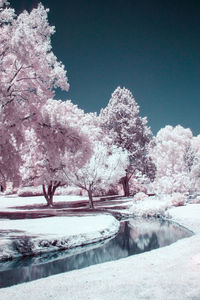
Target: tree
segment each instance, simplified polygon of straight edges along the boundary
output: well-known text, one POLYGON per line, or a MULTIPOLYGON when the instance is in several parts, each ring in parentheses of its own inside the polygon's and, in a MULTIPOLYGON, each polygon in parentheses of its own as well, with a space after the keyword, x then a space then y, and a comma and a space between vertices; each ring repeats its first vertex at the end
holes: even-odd
POLYGON ((67 180, 74 185, 79 187, 87 191, 89 199, 89 204, 90 208, 94 208, 93 199, 93 193, 101 189, 108 190, 110 186, 118 181, 125 174, 125 170, 128 162, 127 155, 126 151, 123 151, 122 149, 115 146, 109 146, 101 142, 96 142, 94 145, 94 151, 92 155, 90 160, 81 168, 77 169, 71 169, 71 172, 65 173, 67 180))
POLYGON ((21 164, 21 158, 19 154, 20 146, 24 140, 24 135, 26 128, 30 126, 34 127, 38 122, 37 120, 40 113, 40 109, 49 98, 53 98, 55 88, 59 87, 64 90, 68 90, 68 86, 66 72, 63 65, 58 61, 51 48, 51 35, 55 32, 54 27, 48 25, 47 15, 48 11, 40 4, 29 13, 25 11, 18 16, 16 16, 14 9, 10 8, 8 1, 0 0, 0 103, 0 156, 1 184, 5 185, 6 181, 11 181, 18 186, 20 179, 19 168, 21 164))
POLYGON ((179 125, 174 127, 168 125, 164 128, 160 129, 154 141, 155 143, 154 147, 151 150, 151 156, 156 166, 156 176, 155 180, 153 184, 154 190, 160 193, 166 193, 181 192, 181 193, 189 191, 191 188, 191 169, 193 165, 194 161, 193 156, 193 152, 191 146, 193 135, 190 129, 186 129, 179 125))
POLYGON ((129 159, 129 163, 127 167, 125 176, 121 180, 123 187, 125 196, 129 196, 130 192, 129 188, 129 184, 131 177, 139 171, 146 175, 152 179, 154 178, 155 170, 154 164, 153 164, 151 159, 148 155, 148 146, 152 138, 152 134, 150 129, 147 125, 147 119, 139 117, 139 107, 133 97, 131 92, 127 89, 118 87, 114 92, 106 108, 102 109, 100 113, 101 126, 103 130, 112 140, 114 144, 118 147, 120 147, 128 152, 129 159))
POLYGON ((200 135, 197 136, 192 138, 191 145, 191 147, 188 152, 187 155, 186 159, 188 167, 190 171, 191 189, 191 193, 198 192, 200 191, 200 135))
POLYGON ((38 123, 37 130, 31 129, 26 132, 26 142, 22 149, 24 164, 21 170, 24 181, 36 185, 42 185, 45 198, 48 206, 53 206, 53 197, 57 188, 63 184, 66 184, 66 179, 63 171, 70 170, 72 169, 72 162, 76 167, 77 169, 83 166, 91 156, 91 146, 88 137, 81 128, 81 120, 84 116, 84 112, 74 105, 69 101, 63 102, 49 99, 45 105, 41 108, 40 122, 38 123))

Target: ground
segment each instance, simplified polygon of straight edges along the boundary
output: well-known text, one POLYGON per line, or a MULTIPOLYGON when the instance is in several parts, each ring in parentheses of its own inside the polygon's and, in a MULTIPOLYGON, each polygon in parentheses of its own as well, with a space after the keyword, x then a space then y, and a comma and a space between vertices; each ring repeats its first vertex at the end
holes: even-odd
POLYGON ((30 300, 33 299, 43 300, 50 299, 57 299, 84 300, 88 299, 99 300, 108 300, 112 299, 119 300, 125 300, 129 299, 136 300, 143 300, 147 299, 156 300, 200 300, 200 204, 193 204, 180 207, 174 208, 167 211, 167 216, 196 233, 191 237, 180 240, 169 246, 161 248, 155 250, 116 261, 93 266, 83 269, 56 275, 30 282, 6 288, 0 289, 0 298, 5 300, 10 299, 27 299, 27 295, 30 300))
POLYGON ((85 203, 85 198, 74 196, 59 196, 55 197, 55 209, 45 207, 44 201, 43 197, 21 197, 14 196, 10 197, 0 197, 0 216, 18 217, 16 220, 10 219, 0 218, 0 259, 4 260, 9 259, 23 255, 32 255, 52 251, 56 251, 61 249, 65 249, 97 242, 113 236, 118 232, 120 223, 112 216, 105 213, 101 214, 93 211, 87 212, 84 208, 81 212, 79 209, 79 216, 72 216, 71 210, 69 207, 72 205, 76 206, 77 202, 85 203), (17 239, 17 241, 13 243, 13 238, 17 239), (64 202, 66 207, 63 210, 64 202), (29 218, 23 219, 24 216, 29 218), (29 217, 34 216, 34 218, 29 217))

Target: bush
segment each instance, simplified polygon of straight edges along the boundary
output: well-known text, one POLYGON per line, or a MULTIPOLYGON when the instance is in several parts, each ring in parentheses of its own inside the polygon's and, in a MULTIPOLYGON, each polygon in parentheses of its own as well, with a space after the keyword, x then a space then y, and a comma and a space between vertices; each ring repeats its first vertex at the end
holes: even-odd
POLYGON ((32 186, 28 186, 30 187, 23 187, 19 188, 17 194, 19 195, 17 196, 23 197, 38 196, 44 195, 43 194, 41 186, 36 187, 32 186))
POLYGON ((134 202, 143 201, 147 199, 148 197, 145 193, 141 192, 139 192, 134 196, 133 200, 134 202))
POLYGON ((13 246, 14 250, 15 250, 19 253, 23 255, 23 256, 32 255, 33 253, 34 244, 31 241, 29 237, 25 236, 22 238, 20 238, 16 240, 13 242, 13 246))
POLYGON ((167 202, 158 200, 159 199, 151 198, 153 199, 149 199, 146 201, 141 201, 137 203, 134 203, 130 209, 130 212, 134 214, 133 215, 141 217, 152 217, 165 216, 165 212, 170 206, 167 202))
MULTIPOLYGON (((87 194, 87 192, 86 192, 80 188, 76 187, 68 186, 61 186, 56 189, 55 195, 69 195, 86 196, 87 194)), ((22 197, 38 196, 42 196, 43 195, 42 186, 34 187, 36 186, 30 186, 28 187, 23 187, 19 188, 17 194, 22 197)))
POLYGON ((80 188, 71 186, 61 186, 56 189, 55 195, 70 195, 85 196, 87 195, 87 192, 80 188))
POLYGON ((186 202, 186 196, 184 194, 178 193, 174 193, 169 197, 171 198, 171 202, 172 206, 178 207, 179 206, 184 206, 186 202))

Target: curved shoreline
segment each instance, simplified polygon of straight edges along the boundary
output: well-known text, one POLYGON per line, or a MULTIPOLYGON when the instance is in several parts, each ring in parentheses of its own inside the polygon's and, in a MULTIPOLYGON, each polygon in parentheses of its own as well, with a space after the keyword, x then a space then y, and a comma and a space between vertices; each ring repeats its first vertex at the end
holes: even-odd
POLYGON ((44 253, 73 248, 85 245, 96 243, 114 236, 118 232, 120 224, 113 216, 106 214, 98 215, 78 217, 75 216, 71 217, 55 217, 39 219, 11 220, 0 220, 0 230, 3 231, 0 242, 0 261, 4 261, 20 257, 21 256, 32 256, 44 253), (16 236, 13 244, 12 235, 16 236), (27 228, 30 228, 28 232, 27 228))
POLYGON ((169 213, 173 220, 195 232, 194 236, 180 240, 175 243, 165 247, 141 254, 122 259, 118 261, 105 263, 100 265, 96 265, 83 269, 60 274, 0 290, 0 297, 5 300, 13 298, 23 300, 29 295, 29 299, 36 299, 40 300, 53 299, 57 299, 84 300, 88 299, 103 300, 113 299, 118 300, 126 300, 130 298, 134 300, 154 299, 159 300, 167 299, 170 300, 195 300, 200 299, 200 205, 196 205, 174 208, 169 213))

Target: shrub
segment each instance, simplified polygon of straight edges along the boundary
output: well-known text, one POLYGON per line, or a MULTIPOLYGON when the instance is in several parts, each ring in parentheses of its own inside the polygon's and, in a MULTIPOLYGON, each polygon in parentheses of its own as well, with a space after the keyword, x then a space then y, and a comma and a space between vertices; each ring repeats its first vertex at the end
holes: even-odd
POLYGON ((86 193, 83 189, 77 187, 71 186, 60 186, 62 187, 58 187, 55 193, 55 195, 70 195, 85 196, 87 195, 87 191, 86 193))
POLYGON ((34 253, 33 252, 34 245, 31 241, 29 237, 25 236, 22 238, 20 238, 16 240, 13 243, 13 247, 15 251, 16 249, 16 251, 24 256, 30 255, 34 253))
POLYGON ((184 194, 180 193, 174 193, 169 197, 171 198, 171 202, 172 206, 178 207, 176 206, 181 206, 185 205, 186 201, 186 198, 184 194))
POLYGON ((19 195, 17 196, 23 197, 38 196, 44 195, 43 194, 41 186, 36 187, 32 186, 28 186, 30 187, 23 187, 19 188, 17 194, 19 195))
POLYGON ((145 193, 141 192, 139 192, 134 196, 133 200, 134 202, 143 201, 147 199, 148 197, 145 193))
POLYGON ((134 214, 135 216, 144 217, 152 217, 165 216, 165 212, 169 207, 168 203, 164 201, 161 201, 157 199, 153 198, 154 199, 149 199, 146 201, 141 201, 137 203, 134 203, 130 209, 130 212, 134 214))

